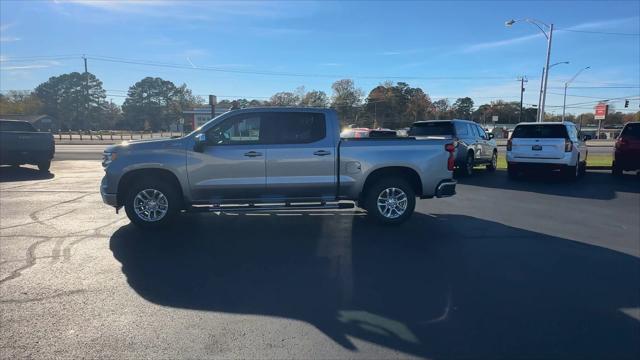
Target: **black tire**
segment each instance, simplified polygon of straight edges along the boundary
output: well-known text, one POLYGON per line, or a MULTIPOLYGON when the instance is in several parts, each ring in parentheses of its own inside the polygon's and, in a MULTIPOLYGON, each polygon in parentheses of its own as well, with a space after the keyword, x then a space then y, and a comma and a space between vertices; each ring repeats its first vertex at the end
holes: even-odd
POLYGON ((562 173, 566 179, 570 181, 574 181, 578 179, 581 172, 580 160, 579 156, 577 160, 575 166, 567 166, 562 169, 562 173))
MULTIPOLYGON (((613 161, 612 166, 612 175, 615 176, 621 176, 623 175, 623 171, 621 167, 617 165, 615 161, 613 161)), ((639 173, 640 175, 640 172, 639 173)))
POLYGON ((172 222, 181 209, 181 201, 178 189, 173 185, 162 180, 149 179, 135 181, 126 196, 124 205, 127 216, 133 224, 142 228, 151 229, 161 228, 166 226, 172 222), (153 220, 146 220, 134 210, 136 198, 141 192, 147 190, 154 190, 162 194, 167 202, 158 201, 154 203, 158 209, 166 203, 166 213, 161 217, 156 213, 162 210, 153 211, 155 215, 161 219, 153 220))
POLYGON ((511 165, 508 165, 507 168, 508 177, 511 179, 517 179, 518 177, 518 169, 511 165))
POLYGON ((44 161, 37 164, 38 169, 42 172, 48 172, 50 168, 51 162, 51 160, 46 160, 48 161, 44 161))
POLYGON ((462 176, 468 177, 473 175, 473 168, 475 165, 475 161, 473 153, 469 152, 471 153, 468 153, 466 158, 464 162, 460 167, 460 172, 462 176))
POLYGON ((492 172, 496 170, 497 168, 497 151, 494 151, 492 157, 491 161, 486 167, 487 170, 492 172))
POLYGON ((414 189, 405 180, 398 178, 384 178, 377 181, 367 189, 363 201, 369 218, 381 224, 388 225, 399 225, 408 219, 413 213, 415 208, 416 198, 414 189), (406 206, 404 210, 399 216, 395 217, 386 216, 383 214, 378 206, 378 198, 388 189, 393 189, 393 188, 401 190, 406 195, 406 206))

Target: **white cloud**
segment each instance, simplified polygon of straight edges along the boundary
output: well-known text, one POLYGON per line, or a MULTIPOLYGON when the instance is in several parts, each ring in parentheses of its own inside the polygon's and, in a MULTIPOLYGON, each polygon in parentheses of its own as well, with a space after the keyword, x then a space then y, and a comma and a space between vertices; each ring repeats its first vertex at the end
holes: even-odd
POLYGON ((489 49, 503 47, 521 43, 526 42, 532 39, 545 36, 541 33, 533 34, 509 39, 490 42, 486 42, 470 45, 460 50, 460 52, 465 53, 469 53, 489 49))
POLYGON ((13 42, 21 40, 20 38, 13 36, 3 36, 1 37, 0 38, 0 42, 13 42))
MULTIPOLYGON (((56 61, 43 61, 41 62, 21 65, 9 66, 0 65, 0 71, 13 71, 24 70, 41 69, 48 68, 60 65, 60 62, 56 61)), ((8 61, 7 57, 2 57, 1 62, 8 61)))
MULTIPOLYGON (((459 53, 470 53, 489 49, 505 47, 526 42, 536 38, 543 37, 545 36, 536 29, 536 33, 528 35, 509 39, 473 44, 464 47, 458 50, 459 53)), ((639 20, 639 17, 630 17, 624 18, 593 22, 587 22, 570 26, 565 28, 560 27, 553 33, 556 34, 563 32, 563 29, 568 30, 591 30, 607 28, 639 20)))
POLYGON ((405 50, 394 50, 381 52, 380 54, 386 56, 405 55, 409 55, 423 52, 423 50, 421 49, 409 49, 405 50))

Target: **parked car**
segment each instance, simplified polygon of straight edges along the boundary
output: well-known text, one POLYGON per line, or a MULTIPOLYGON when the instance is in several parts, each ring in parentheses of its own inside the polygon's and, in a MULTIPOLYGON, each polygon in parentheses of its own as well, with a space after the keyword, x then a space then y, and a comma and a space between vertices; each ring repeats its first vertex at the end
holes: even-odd
POLYGON ((53 135, 48 132, 38 132, 32 124, 26 121, 6 120, 0 119, 0 165, 8 165, 17 166, 25 164, 37 165, 40 171, 44 172, 48 171, 55 152, 55 145, 53 135))
POLYGON ((455 164, 461 174, 468 176, 472 175, 474 167, 478 165, 486 165, 487 170, 494 171, 497 167, 497 159, 498 153, 497 146, 492 134, 486 132, 483 128, 473 121, 461 120, 453 119, 455 120, 438 120, 420 121, 413 124, 408 132, 408 136, 414 137, 418 139, 449 139, 453 140, 456 147, 455 164))
POLYGON ((521 123, 516 126, 507 144, 507 156, 508 174, 512 178, 527 170, 559 170, 566 178, 576 179, 585 170, 588 153, 587 146, 585 142, 589 137, 582 138, 576 126, 571 122, 549 122, 547 123, 521 123))
POLYGON ((615 144, 614 157, 612 164, 612 173, 615 175, 622 175, 622 171, 627 171, 640 170, 640 122, 632 122, 626 124, 617 139, 615 144))
POLYGON ((340 139, 337 114, 334 110, 301 108, 249 108, 224 113, 190 134, 178 139, 152 140, 133 142, 108 147, 103 154, 104 177, 101 184, 101 194, 104 202, 118 209, 123 206, 132 223, 145 227, 161 226, 169 222, 179 211, 254 211, 298 209, 322 209, 361 206, 377 221, 387 224, 398 224, 408 219, 414 209, 416 198, 447 197, 455 194, 456 181, 452 179, 454 147, 450 138, 421 141, 411 138, 382 138, 340 139))

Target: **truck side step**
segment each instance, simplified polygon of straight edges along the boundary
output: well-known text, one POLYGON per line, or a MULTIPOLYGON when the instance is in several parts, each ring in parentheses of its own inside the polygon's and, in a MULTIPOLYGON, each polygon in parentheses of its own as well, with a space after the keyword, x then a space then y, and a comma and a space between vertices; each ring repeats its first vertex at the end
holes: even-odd
POLYGON ((266 204, 225 204, 203 205, 192 205, 188 211, 193 212, 261 212, 287 211, 298 210, 325 210, 348 209, 355 209, 355 203, 351 202, 335 202, 331 203, 323 202, 317 202, 315 203, 288 203, 266 204))

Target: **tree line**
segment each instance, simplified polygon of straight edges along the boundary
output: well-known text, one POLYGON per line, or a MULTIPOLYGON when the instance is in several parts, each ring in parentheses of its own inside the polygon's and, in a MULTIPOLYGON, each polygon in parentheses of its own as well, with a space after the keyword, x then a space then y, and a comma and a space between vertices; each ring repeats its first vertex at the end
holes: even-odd
MULTIPOLYGON (((46 114, 55 118, 57 129, 90 130, 113 129, 144 130, 166 130, 176 125, 186 109, 205 105, 204 99, 193 94, 186 84, 178 85, 158 77, 145 77, 130 87, 122 106, 106 100, 107 94, 102 82, 93 74, 73 72, 52 77, 31 91, 11 91, 0 95, 0 115, 17 114, 29 115, 46 114)), ((317 90, 308 91, 303 87, 276 93, 266 100, 246 99, 222 100, 217 105, 226 108, 238 108, 262 106, 285 106, 330 107, 336 110, 343 126, 399 129, 421 120, 458 118, 471 120, 481 123, 491 123, 493 115, 498 117, 500 123, 516 123, 522 121, 535 121, 537 108, 525 107, 520 115, 520 103, 499 100, 476 106, 470 97, 461 97, 452 102, 447 99, 432 100, 424 90, 404 82, 385 82, 370 90, 367 95, 350 79, 341 79, 332 84, 330 96, 323 91, 317 90)), ((605 124, 618 124, 639 119, 640 113, 629 114, 613 111, 607 117, 605 124)), ((584 113, 579 115, 569 114, 566 119, 585 125, 596 124, 593 113, 584 113)), ((558 121, 560 117, 547 114, 547 121, 558 121)))

